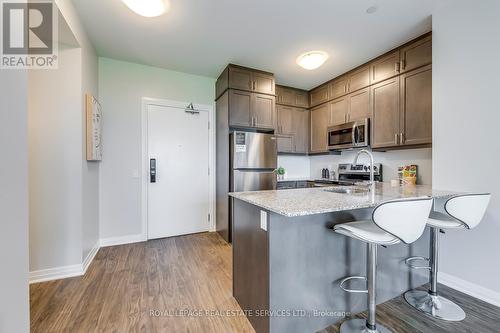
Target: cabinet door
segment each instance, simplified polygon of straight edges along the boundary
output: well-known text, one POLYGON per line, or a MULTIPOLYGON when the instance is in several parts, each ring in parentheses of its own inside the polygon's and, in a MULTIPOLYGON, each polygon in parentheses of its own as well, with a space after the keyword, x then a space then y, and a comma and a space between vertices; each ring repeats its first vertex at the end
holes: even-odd
POLYGON ((370 67, 371 81, 372 84, 377 83, 384 80, 392 77, 399 74, 399 68, 400 54, 399 49, 371 63, 370 67))
POLYGON ((288 136, 278 135, 276 137, 277 145, 277 149, 278 153, 291 153, 295 152, 294 149, 294 141, 292 136, 288 136))
POLYGON ((295 111, 293 107, 288 106, 278 105, 276 108, 277 112, 277 116, 278 120, 277 125, 277 132, 280 134, 285 134, 292 135, 294 134, 293 125, 293 119, 295 111))
POLYGON ((347 77, 342 77, 336 79, 329 84, 330 96, 328 96, 332 99, 334 99, 343 96, 348 93, 347 92, 347 77))
POLYGON ((432 40, 431 36, 427 36, 401 49, 401 72, 407 72, 412 70, 432 63, 432 40))
POLYGON ((252 116, 252 94, 251 92, 235 90, 230 89, 229 94, 229 122, 230 126, 234 126, 251 127, 253 121, 252 116))
POLYGON ((349 108, 348 121, 354 121, 361 120, 366 118, 370 118, 370 88, 366 88, 351 94, 348 97, 348 102, 349 108))
POLYGON ((402 117, 401 121, 402 137, 401 144, 408 145, 415 145, 428 144, 432 143, 432 67, 429 65, 401 75, 401 95, 402 117))
POLYGON ((229 87, 231 88, 245 90, 252 90, 252 72, 248 70, 244 69, 230 67, 229 70, 229 87))
POLYGON ((329 125, 336 125, 343 124, 347 122, 348 106, 348 97, 346 96, 337 99, 329 103, 330 107, 330 116, 329 125))
POLYGON ((309 110, 296 108, 293 114, 293 125, 295 152, 298 153, 307 153, 309 145, 309 122, 310 124, 309 115, 309 110))
POLYGON ((370 84, 370 67, 371 66, 367 65, 349 74, 348 75, 348 92, 352 92, 368 87, 370 84))
POLYGON ((399 77, 395 77, 372 86, 371 89, 372 109, 373 113, 372 124, 372 147, 376 148, 385 147, 391 147, 399 144, 399 138, 398 140, 400 120, 399 101, 400 92, 399 89, 399 77))
POLYGON ((309 106, 309 96, 307 92, 305 91, 297 91, 295 94, 295 106, 303 108, 308 108, 309 106))
POLYGON ((311 114, 311 152, 316 153, 321 152, 325 152, 328 150, 327 141, 327 129, 329 125, 330 111, 330 107, 328 103, 311 110, 310 116, 311 114))
POLYGON ((254 127, 266 129, 274 129, 276 125, 276 119, 275 98, 274 96, 259 94, 253 94, 252 112, 254 119, 254 127))
POLYGON ((295 104, 295 92, 292 90, 284 88, 280 88, 278 95, 279 95, 279 98, 277 102, 279 104, 287 105, 292 106, 295 104))
POLYGON ((327 102, 329 98, 328 93, 329 86, 325 85, 315 89, 310 93, 310 105, 312 106, 316 106, 322 103, 327 102))
POLYGON ((270 94, 274 95, 275 93, 275 83, 274 76, 270 74, 255 72, 253 74, 253 91, 260 93, 266 94, 270 94))

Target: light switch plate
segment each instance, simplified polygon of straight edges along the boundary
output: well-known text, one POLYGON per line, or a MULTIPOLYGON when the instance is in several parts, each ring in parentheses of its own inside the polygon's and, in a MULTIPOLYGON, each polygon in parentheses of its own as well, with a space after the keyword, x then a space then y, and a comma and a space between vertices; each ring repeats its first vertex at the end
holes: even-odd
POLYGON ((261 209, 260 216, 260 226, 262 230, 267 231, 267 212, 262 210, 261 209))

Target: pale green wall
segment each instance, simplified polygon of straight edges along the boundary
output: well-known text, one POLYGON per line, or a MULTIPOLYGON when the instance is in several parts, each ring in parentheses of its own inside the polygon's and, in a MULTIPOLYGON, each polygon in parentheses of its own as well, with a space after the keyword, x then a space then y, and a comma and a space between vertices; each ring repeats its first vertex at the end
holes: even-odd
POLYGON ((141 169, 141 98, 146 97, 209 104, 214 103, 215 93, 215 78, 204 77, 142 65, 104 58, 99 58, 99 96, 103 111, 103 134, 104 154, 101 166, 100 237, 107 238, 141 234, 141 179, 135 176, 141 169))

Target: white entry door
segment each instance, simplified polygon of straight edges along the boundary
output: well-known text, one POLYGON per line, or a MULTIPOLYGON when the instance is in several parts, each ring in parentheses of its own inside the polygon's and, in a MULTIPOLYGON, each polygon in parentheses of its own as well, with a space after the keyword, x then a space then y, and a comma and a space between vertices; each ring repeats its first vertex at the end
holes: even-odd
POLYGON ((148 188, 148 239, 159 238, 209 231, 209 177, 208 173, 209 161, 209 112, 201 111, 196 114, 189 113, 183 108, 149 105, 147 109, 148 135, 148 152, 149 158, 148 165, 155 164, 156 168, 156 179, 152 179, 151 168, 149 169, 148 188))

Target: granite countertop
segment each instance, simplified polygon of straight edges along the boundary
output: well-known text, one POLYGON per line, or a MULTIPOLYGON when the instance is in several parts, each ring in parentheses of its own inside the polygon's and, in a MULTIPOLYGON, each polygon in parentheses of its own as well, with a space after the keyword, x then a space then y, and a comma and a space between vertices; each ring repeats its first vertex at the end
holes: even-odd
POLYGON ((282 179, 278 179, 277 182, 289 182, 306 181, 314 181, 309 178, 305 177, 291 177, 293 178, 282 179))
POLYGON ((285 216, 290 217, 302 216, 358 209, 374 207, 385 201, 403 198, 409 198, 425 196, 431 196, 435 198, 451 196, 459 193, 447 191, 435 190, 429 186, 425 185, 393 187, 388 183, 377 183, 376 188, 375 195, 371 195, 371 193, 351 194, 328 192, 329 187, 282 190, 243 192, 230 193, 229 195, 235 198, 257 206, 269 211, 285 216))

